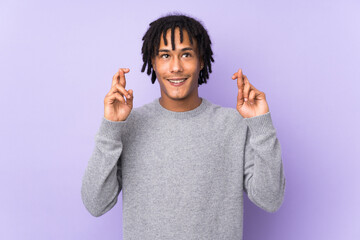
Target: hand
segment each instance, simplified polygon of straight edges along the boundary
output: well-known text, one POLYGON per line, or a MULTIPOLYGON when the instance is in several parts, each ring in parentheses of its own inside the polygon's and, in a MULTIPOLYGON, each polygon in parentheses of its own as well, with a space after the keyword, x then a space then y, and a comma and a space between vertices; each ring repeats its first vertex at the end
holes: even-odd
POLYGON ((265 97, 265 93, 258 90, 250 83, 246 76, 242 74, 242 69, 239 69, 238 72, 234 73, 232 77, 233 80, 237 79, 238 90, 237 103, 236 107, 239 113, 245 118, 249 118, 261 115, 269 112, 269 107, 265 97))
POLYGON ((111 89, 105 97, 104 102, 104 116, 107 120, 114 121, 125 121, 130 113, 133 107, 133 90, 126 91, 125 88, 126 84, 125 73, 127 73, 131 70, 127 68, 120 68, 118 72, 113 76, 111 89), (124 97, 126 100, 125 102, 124 97))

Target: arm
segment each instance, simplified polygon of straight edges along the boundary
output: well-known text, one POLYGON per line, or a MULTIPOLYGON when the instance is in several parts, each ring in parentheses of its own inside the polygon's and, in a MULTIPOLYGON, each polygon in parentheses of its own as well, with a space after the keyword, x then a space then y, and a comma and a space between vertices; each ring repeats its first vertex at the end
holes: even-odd
POLYGON ((94 216, 98 217, 104 214, 108 211, 116 204, 118 196, 122 188, 121 161, 120 157, 123 149, 123 144, 121 138, 126 129, 127 120, 133 107, 133 92, 130 88, 129 92, 125 89, 126 83, 125 74, 131 70, 127 68, 120 68, 113 77, 110 91, 106 95, 104 101, 104 116, 99 130, 95 138, 95 147, 82 180, 82 185, 81 192, 82 200, 87 210, 94 216))
POLYGON ((276 131, 272 123, 269 107, 266 98, 265 93, 255 88, 249 81, 246 75, 243 75, 242 68, 232 75, 233 80, 237 79, 238 92, 237 101, 237 110, 243 118, 244 123, 247 125, 244 155, 244 184, 243 188, 252 202, 261 208, 269 212, 274 212, 279 209, 283 201, 285 186, 285 181, 282 162, 280 144, 276 136, 276 131))
POLYGON ((281 149, 280 144, 276 136, 276 131, 273 125, 270 112, 254 117, 243 119, 247 126, 247 133, 245 147, 244 172, 244 189, 251 201, 259 207, 269 212, 276 212, 280 207, 284 198, 285 182, 281 153, 281 149))
POLYGON ((83 176, 81 192, 82 200, 87 210, 94 216, 98 217, 104 214, 111 209, 117 203, 117 199, 122 187, 122 179, 121 172, 120 157, 123 147, 121 139, 121 135, 125 130, 125 125, 127 121, 121 121, 117 122, 108 120, 103 118, 100 128, 95 138, 95 147, 85 172, 83 176))

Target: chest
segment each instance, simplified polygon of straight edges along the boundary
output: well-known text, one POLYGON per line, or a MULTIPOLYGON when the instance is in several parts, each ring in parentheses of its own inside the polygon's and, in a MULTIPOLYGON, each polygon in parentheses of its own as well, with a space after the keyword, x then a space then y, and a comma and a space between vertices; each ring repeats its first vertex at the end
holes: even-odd
POLYGON ((203 123, 193 123, 190 125, 185 124, 180 122, 168 124, 161 122, 138 128, 132 133, 124 143, 121 159, 121 163, 123 176, 128 180, 139 181, 136 177, 140 175, 142 180, 148 180, 166 183, 172 182, 197 181, 199 184, 208 182, 215 178, 221 178, 229 172, 240 167, 241 157, 241 145, 234 130, 222 125, 216 125, 210 121, 203 123))

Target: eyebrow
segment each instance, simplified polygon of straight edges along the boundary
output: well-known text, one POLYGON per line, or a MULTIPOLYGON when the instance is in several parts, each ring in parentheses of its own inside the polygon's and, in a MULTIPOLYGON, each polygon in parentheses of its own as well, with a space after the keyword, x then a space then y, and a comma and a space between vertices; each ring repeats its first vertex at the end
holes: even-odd
MULTIPOLYGON (((193 48, 189 47, 185 47, 187 48, 180 49, 180 51, 188 51, 189 50, 194 51, 193 48)), ((170 50, 168 49, 159 49, 158 52, 170 52, 170 50)))

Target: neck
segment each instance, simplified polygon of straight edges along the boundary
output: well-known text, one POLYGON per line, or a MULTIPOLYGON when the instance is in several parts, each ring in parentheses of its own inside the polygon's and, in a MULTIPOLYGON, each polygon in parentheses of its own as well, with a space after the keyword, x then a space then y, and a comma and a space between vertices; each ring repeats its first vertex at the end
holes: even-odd
POLYGON ((160 102, 161 106, 168 110, 176 112, 183 112, 192 110, 198 107, 202 103, 202 99, 197 95, 194 97, 184 99, 174 100, 175 99, 165 98, 163 95, 159 100, 159 104, 160 102))

